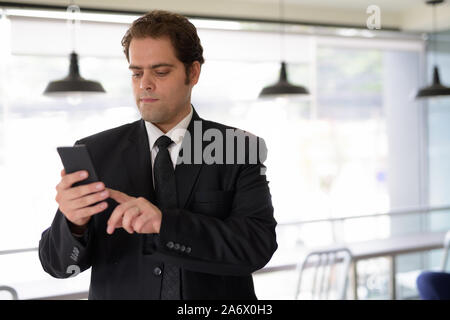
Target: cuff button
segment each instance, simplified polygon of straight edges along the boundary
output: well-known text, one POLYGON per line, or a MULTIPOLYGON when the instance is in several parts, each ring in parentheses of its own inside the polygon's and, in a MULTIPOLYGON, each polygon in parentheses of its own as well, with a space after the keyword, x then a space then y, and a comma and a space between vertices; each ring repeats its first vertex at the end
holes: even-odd
POLYGON ((155 276, 160 276, 162 272, 161 268, 157 267, 155 268, 154 268, 153 272, 155 276))

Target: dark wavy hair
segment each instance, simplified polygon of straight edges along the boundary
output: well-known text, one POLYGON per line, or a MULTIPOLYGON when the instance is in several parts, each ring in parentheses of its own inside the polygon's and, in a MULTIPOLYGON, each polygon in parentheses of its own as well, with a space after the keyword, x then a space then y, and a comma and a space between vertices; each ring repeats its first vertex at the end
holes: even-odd
POLYGON ((179 14, 160 10, 154 10, 147 13, 134 21, 123 37, 121 43, 126 57, 129 63, 129 47, 132 39, 150 37, 154 38, 169 37, 174 48, 176 57, 185 65, 186 81, 188 83, 190 68, 193 62, 197 60, 200 64, 204 64, 203 51, 195 26, 185 17, 179 14))

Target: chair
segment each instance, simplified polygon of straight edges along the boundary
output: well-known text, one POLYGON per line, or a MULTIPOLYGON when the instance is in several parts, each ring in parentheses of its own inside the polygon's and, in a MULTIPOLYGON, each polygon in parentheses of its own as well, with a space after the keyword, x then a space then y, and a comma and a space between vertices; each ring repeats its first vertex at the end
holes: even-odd
POLYGON ((417 289, 422 300, 450 300, 450 273, 446 272, 446 269, 448 257, 448 253, 450 245, 450 230, 446 234, 444 242, 444 249, 440 272, 432 271, 425 271, 420 273, 416 280, 417 289))
POLYGON ((449 230, 446 234, 444 242, 444 249, 442 262, 441 267, 441 271, 444 272, 445 272, 448 258, 448 253, 450 245, 450 232, 449 230))
POLYGON ((0 286, 0 291, 6 291, 10 293, 12 297, 12 300, 18 300, 18 296, 17 292, 14 288, 7 286, 0 286))
POLYGON ((299 299, 301 292, 302 281, 304 280, 304 272, 306 269, 313 268, 314 272, 312 282, 311 295, 306 299, 330 299, 330 293, 332 290, 333 284, 335 284, 337 294, 336 298, 340 300, 345 300, 346 296, 350 266, 352 261, 352 255, 349 249, 344 247, 339 248, 319 250, 309 252, 302 262, 297 265, 297 268, 299 276, 294 299, 299 299), (341 266, 341 273, 336 272, 340 264, 341 266))

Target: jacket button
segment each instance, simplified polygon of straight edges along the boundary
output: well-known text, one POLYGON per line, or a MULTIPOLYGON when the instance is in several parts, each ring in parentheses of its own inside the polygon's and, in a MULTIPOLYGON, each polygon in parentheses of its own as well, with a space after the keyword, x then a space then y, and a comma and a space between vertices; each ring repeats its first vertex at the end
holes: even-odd
POLYGON ((174 243, 171 241, 170 240, 167 244, 167 246, 170 250, 171 249, 174 247, 174 243))
POLYGON ((175 250, 179 250, 180 248, 180 244, 176 243, 175 242, 174 248, 175 250))
POLYGON ((191 247, 187 247, 185 251, 186 253, 190 253, 191 251, 191 247))
POLYGON ((157 267, 153 270, 154 275, 159 276, 160 276, 162 272, 161 268, 157 267))

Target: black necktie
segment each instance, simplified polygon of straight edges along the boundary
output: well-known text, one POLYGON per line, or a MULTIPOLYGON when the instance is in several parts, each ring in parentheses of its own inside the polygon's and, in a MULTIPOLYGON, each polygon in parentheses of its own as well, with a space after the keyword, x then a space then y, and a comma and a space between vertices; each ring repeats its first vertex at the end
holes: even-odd
MULTIPOLYGON (((163 135, 157 139, 155 143, 158 147, 159 150, 156 156, 154 164, 154 173, 155 189, 158 207, 164 214, 163 209, 177 208, 177 202, 176 183, 173 164, 171 160, 169 152, 167 148, 173 141, 167 136, 163 135)), ((161 297, 162 300, 180 300, 180 270, 177 266, 166 263, 164 265, 162 282, 161 297)))

